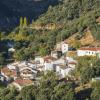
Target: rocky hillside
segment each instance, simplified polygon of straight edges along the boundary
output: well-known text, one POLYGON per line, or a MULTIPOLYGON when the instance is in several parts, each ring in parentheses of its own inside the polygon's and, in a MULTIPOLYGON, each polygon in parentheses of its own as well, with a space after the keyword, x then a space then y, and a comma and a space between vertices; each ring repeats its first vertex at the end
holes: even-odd
POLYGON ((90 29, 85 29, 83 33, 83 35, 81 35, 78 33, 76 33, 68 38, 69 39, 65 40, 66 42, 73 46, 77 46, 75 44, 79 45, 78 44, 81 46, 89 46, 93 44, 96 40, 93 36, 90 29))

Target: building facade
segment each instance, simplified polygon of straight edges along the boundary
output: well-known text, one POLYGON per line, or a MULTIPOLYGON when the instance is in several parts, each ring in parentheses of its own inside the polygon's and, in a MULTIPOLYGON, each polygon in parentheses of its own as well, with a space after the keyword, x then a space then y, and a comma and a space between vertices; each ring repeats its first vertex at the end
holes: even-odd
POLYGON ((77 55, 80 56, 94 56, 98 55, 100 58, 100 48, 90 48, 92 47, 88 48, 87 47, 85 48, 81 48, 77 50, 77 55))

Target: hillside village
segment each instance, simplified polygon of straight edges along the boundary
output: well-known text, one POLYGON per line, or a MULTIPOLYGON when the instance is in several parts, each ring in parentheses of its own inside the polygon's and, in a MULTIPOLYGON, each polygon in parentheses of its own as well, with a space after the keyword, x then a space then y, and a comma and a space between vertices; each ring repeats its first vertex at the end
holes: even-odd
MULTIPOLYGON (((16 61, 12 63, 9 64, 1 69, 0 79, 3 83, 7 84, 8 88, 9 86, 11 87, 13 86, 17 88, 15 89, 21 90, 24 86, 33 85, 31 84, 39 85, 39 80, 41 79, 43 72, 45 75, 48 71, 52 71, 56 73, 60 80, 64 78, 66 78, 66 80, 69 80, 70 77, 70 79, 75 81, 76 79, 76 77, 75 76, 71 74, 75 69, 78 63, 75 59, 76 56, 80 57, 81 56, 98 56, 100 59, 100 48, 98 47, 82 47, 78 49, 77 50, 70 46, 66 41, 62 41, 55 46, 55 50, 53 51, 51 51, 51 55, 49 55, 42 57, 38 55, 36 55, 34 60, 22 61, 16 61), (68 56, 69 51, 70 52, 74 52, 74 55, 72 56, 68 56)), ((9 50, 13 52, 14 52, 17 50, 10 48, 9 50)))
POLYGON ((0 64, 0 100, 100 100, 100 0, 1 0, 0 5, 0 64))

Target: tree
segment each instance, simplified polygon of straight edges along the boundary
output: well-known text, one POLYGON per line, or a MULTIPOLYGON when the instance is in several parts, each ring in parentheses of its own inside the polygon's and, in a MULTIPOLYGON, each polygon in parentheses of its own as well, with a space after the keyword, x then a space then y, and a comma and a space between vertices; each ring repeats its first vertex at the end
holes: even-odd
POLYGON ((0 92, 0 100, 16 100, 16 97, 18 94, 17 90, 14 88, 6 88, 1 91, 0 92))
POLYGON ((100 100, 100 82, 95 82, 97 83, 93 83, 92 90, 93 88, 91 95, 91 100, 100 100))
POLYGON ((0 91, 2 91, 6 86, 3 82, 0 81, 0 91))
POLYGON ((23 26, 26 27, 27 27, 27 19, 28 18, 24 17, 24 21, 23 26))
POLYGON ((43 78, 41 80, 40 84, 39 93, 37 97, 38 100, 44 100, 42 99, 47 100, 75 100, 75 95, 73 82, 66 82, 68 83, 62 82, 58 82, 58 76, 53 72, 47 72, 47 74, 43 76, 43 78))
POLYGON ((41 56, 46 56, 47 52, 47 49, 45 48, 40 48, 39 53, 41 56))
POLYGON ((37 87, 37 86, 30 85, 32 86, 27 86, 23 88, 20 92, 20 93, 17 98, 17 100, 36 100, 36 96, 38 91, 36 90, 38 90, 37 87))
POLYGON ((23 19, 24 18, 20 17, 20 28, 24 27, 23 26, 23 19))
POLYGON ((22 43, 19 41, 18 41, 14 43, 14 48, 16 49, 20 49, 22 47, 22 43))
POLYGON ((3 54, 4 53, 0 53, 0 66, 2 66, 5 62, 5 58, 3 54))
POLYGON ((72 83, 68 82, 69 83, 60 83, 56 86, 54 88, 53 94, 51 98, 51 100, 75 100, 75 94, 72 83))
POLYGON ((23 47, 22 49, 18 50, 14 53, 14 56, 15 60, 21 61, 26 60, 26 56, 25 55, 23 47))
POLYGON ((51 98, 54 87, 57 85, 57 80, 58 78, 54 72, 48 71, 42 78, 40 82, 40 86, 38 95, 37 96, 37 100, 50 100, 51 98))
POLYGON ((82 57, 78 57, 77 61, 78 59, 78 65, 76 67, 76 75, 81 76, 81 81, 82 83, 86 83, 90 81, 93 77, 97 77, 100 76, 100 61, 99 63, 100 59, 96 57, 91 57, 86 56, 82 57))
POLYGON ((81 74, 81 79, 82 83, 86 83, 90 81, 94 76, 95 78, 95 69, 90 67, 88 67, 84 69, 81 74))

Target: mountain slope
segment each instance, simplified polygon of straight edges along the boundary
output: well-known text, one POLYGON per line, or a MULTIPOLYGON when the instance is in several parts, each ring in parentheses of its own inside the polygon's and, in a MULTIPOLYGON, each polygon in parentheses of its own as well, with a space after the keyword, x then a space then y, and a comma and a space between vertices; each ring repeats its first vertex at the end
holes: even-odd
POLYGON ((62 30, 65 30, 67 35, 69 35, 77 32, 82 33, 82 31, 88 27, 90 27, 90 28, 92 32, 95 37, 98 37, 99 33, 99 31, 100 27, 98 23, 97 25, 96 19, 100 16, 100 0, 74 0, 76 1, 72 0, 62 0, 62 3, 54 7, 49 7, 48 11, 44 14, 38 19, 37 20, 36 22, 33 22, 33 24, 38 24, 36 23, 40 24, 38 23, 45 25, 49 23, 53 23, 55 24, 59 23, 60 24, 64 24, 61 26, 63 26, 62 30))
MULTIPOLYGON (((44 56, 51 53, 49 52, 54 49, 55 45, 59 42, 63 41, 67 39, 71 36, 76 33, 78 33, 78 36, 74 37, 76 38, 74 39, 79 41, 75 41, 73 46, 76 48, 78 48, 81 46, 89 46, 92 44, 89 42, 94 42, 96 43, 98 39, 98 43, 99 45, 100 37, 100 26, 99 22, 100 12, 100 0, 58 0, 60 1, 58 5, 53 6, 49 6, 48 10, 40 16, 36 19, 38 20, 33 21, 32 24, 25 27, 22 26, 18 27, 7 36, 5 35, 6 36, 1 35, 2 40, 5 39, 5 38, 15 42, 16 45, 20 44, 20 50, 27 52, 29 56, 35 54, 39 54, 43 56, 44 56), (89 29, 89 31, 87 32, 84 31, 87 29, 89 29), (89 35, 85 34, 85 33, 89 33, 87 34, 89 35), (82 43, 84 42, 85 44, 82 43)), ((19 49, 17 51, 21 52, 19 50, 19 49)), ((45 0, 43 1, 46 2, 45 0)))
POLYGON ((1 0, 0 3, 0 29, 4 28, 8 28, 9 29, 11 27, 13 27, 19 24, 19 21, 20 17, 27 17, 28 21, 29 22, 33 20, 31 19, 36 19, 39 15, 46 11, 49 5, 56 5, 58 2, 58 0, 1 0))

